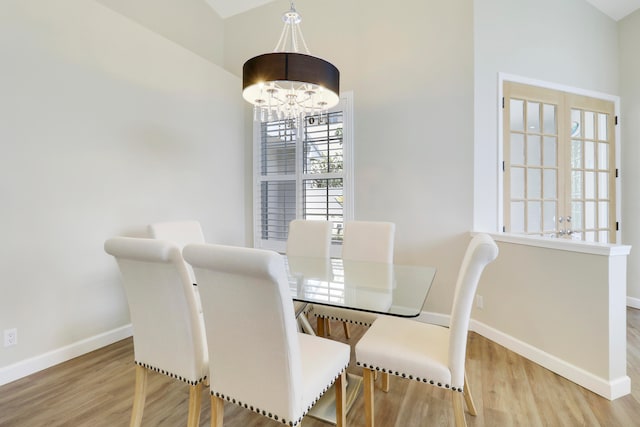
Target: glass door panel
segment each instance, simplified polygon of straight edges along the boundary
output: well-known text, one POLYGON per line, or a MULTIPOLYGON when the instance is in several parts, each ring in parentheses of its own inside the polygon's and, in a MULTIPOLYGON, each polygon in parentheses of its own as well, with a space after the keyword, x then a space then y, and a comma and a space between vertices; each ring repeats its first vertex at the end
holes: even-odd
POLYGON ((524 233, 525 229, 525 218, 524 207, 525 203, 522 201, 517 202, 512 202, 510 206, 511 218, 511 231, 515 233, 524 233))
POLYGON ((556 170, 552 169, 544 169, 543 181, 544 185, 543 192, 543 198, 547 200, 555 200, 557 197, 557 175, 556 170))
POLYGON ((541 199, 541 170, 539 169, 529 168, 527 176, 527 198, 531 200, 532 199, 541 199))

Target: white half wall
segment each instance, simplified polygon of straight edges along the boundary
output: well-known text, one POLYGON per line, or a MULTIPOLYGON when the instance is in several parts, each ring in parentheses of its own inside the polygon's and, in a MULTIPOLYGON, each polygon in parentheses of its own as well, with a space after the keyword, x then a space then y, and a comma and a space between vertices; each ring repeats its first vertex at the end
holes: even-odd
POLYGON ((243 106, 239 94, 240 80, 210 62, 91 0, 3 0, 0 16, 0 143, 3 151, 0 157, 0 236, 0 331, 10 328, 18 329, 18 345, 0 349, 0 367, 4 378, 12 377, 4 368, 38 360, 59 361, 59 356, 105 344, 110 339, 119 339, 129 323, 128 310, 115 261, 103 251, 103 242, 116 234, 142 235, 149 222, 174 219, 200 219, 208 240, 231 244, 246 245, 244 187, 245 154, 243 106))
POLYGON ((483 309, 475 308, 472 314, 475 330, 490 339, 559 374, 609 399, 614 399, 630 393, 630 382, 626 369, 626 269, 630 246, 596 244, 501 234, 493 234, 500 250, 498 258, 486 268, 477 291, 483 300, 483 309))

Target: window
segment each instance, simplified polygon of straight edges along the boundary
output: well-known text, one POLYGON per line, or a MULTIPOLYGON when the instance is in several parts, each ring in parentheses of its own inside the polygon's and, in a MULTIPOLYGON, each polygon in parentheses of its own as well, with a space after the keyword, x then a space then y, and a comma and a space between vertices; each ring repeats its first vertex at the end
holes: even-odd
POLYGON ((342 94, 340 105, 325 114, 305 117, 301 126, 294 120, 275 120, 256 124, 254 130, 254 174, 256 181, 254 192, 254 246, 285 252, 289 221, 296 218, 323 220, 332 220, 333 226, 334 255, 338 253, 342 235, 343 222, 352 218, 352 149, 353 145, 352 130, 352 94, 342 94))
POLYGON ((592 242, 615 243, 618 226, 616 215, 615 118, 615 107, 613 102, 555 90, 505 81, 503 95, 504 179, 503 183, 505 232, 562 237, 592 242))

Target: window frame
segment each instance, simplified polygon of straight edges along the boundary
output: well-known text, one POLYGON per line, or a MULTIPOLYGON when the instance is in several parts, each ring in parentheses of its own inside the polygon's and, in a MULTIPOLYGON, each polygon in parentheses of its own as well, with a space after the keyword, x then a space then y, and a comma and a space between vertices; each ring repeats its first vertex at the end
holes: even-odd
MULTIPOLYGON (((353 158, 354 146, 353 91, 347 91, 340 94, 340 101, 338 105, 328 111, 333 112, 342 111, 343 135, 342 133, 343 167, 342 175, 343 183, 343 222, 354 219, 354 163, 353 158)), ((253 244, 255 248, 269 249, 282 253, 286 252, 286 241, 261 239, 261 183, 265 181, 261 179, 261 122, 253 122, 253 198, 253 244)), ((295 176, 291 180, 295 180, 296 192, 296 219, 302 218, 303 212, 303 205, 302 201, 304 180, 309 175, 304 173, 303 162, 303 141, 297 140, 295 156, 295 176)), ((342 246, 340 242, 332 242, 330 253, 332 257, 341 257, 342 246)))

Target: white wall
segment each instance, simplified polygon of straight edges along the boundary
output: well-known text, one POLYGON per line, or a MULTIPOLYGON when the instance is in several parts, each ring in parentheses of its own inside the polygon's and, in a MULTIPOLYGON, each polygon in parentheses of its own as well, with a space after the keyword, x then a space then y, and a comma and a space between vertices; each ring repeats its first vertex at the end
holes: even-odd
POLYGON ((243 171, 245 166, 243 109, 238 91, 240 80, 213 64, 91 0, 3 0, 0 16, 0 141, 0 237, 0 330, 18 328, 18 346, 0 349, 0 381, 10 367, 36 359, 123 327, 129 323, 128 311, 114 260, 104 253, 103 241, 116 234, 141 234, 148 222, 172 219, 200 219, 208 239, 230 244, 246 244, 243 171))
POLYGON ((131 19, 187 49, 220 66, 223 64, 223 51, 224 25, 222 20, 212 8, 203 0, 95 0, 98 2, 131 19))
POLYGON ((547 82, 615 95, 619 94, 617 27, 615 22, 583 0, 483 0, 474 2, 475 92, 475 143, 474 160, 475 164, 474 229, 492 231, 501 230, 502 224, 498 224, 498 164, 498 72, 506 73, 547 82))
MULTIPOLYGON (((355 132, 355 219, 388 220, 397 223, 395 261, 414 264, 437 265, 438 273, 427 304, 427 310, 448 313, 452 298, 452 288, 472 224, 473 194, 473 5, 471 0, 450 2, 413 0, 400 2, 324 0, 295 2, 302 17, 302 30, 311 53, 330 61, 341 70, 341 90, 354 92, 355 132)), ((273 50, 282 28, 281 14, 289 8, 289 1, 280 0, 225 20, 225 68, 240 76, 244 61, 253 56, 273 50)))
POLYGON ((628 284, 629 305, 640 308, 640 221, 640 169, 638 165, 640 161, 640 78, 640 55, 638 55, 638 43, 640 39, 640 10, 619 22, 619 43, 621 102, 621 128, 623 145, 622 150, 622 177, 624 178, 622 208, 623 219, 622 236, 623 242, 635 246, 629 257, 628 284))

